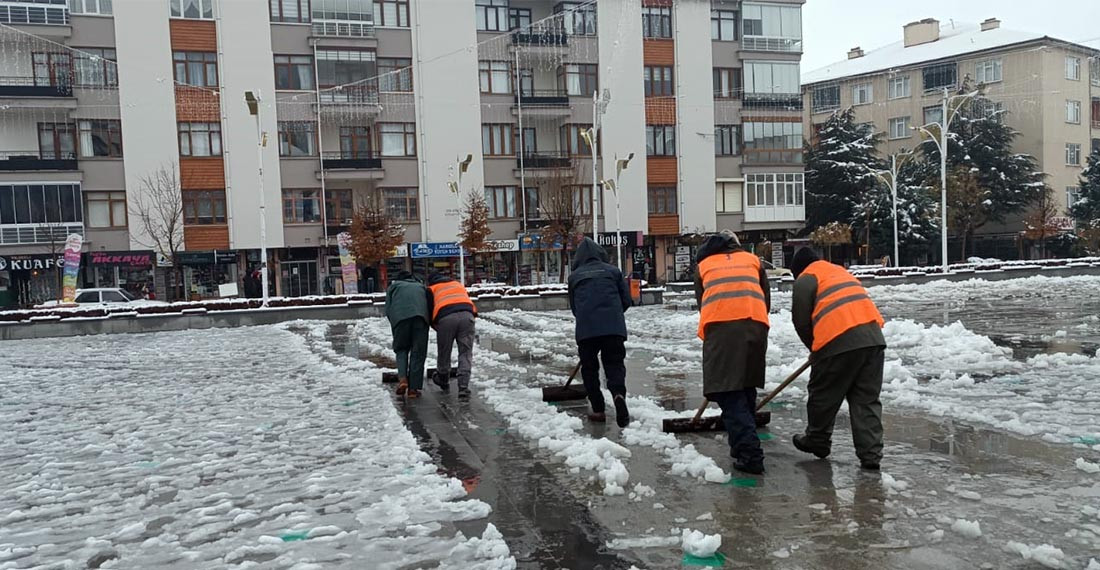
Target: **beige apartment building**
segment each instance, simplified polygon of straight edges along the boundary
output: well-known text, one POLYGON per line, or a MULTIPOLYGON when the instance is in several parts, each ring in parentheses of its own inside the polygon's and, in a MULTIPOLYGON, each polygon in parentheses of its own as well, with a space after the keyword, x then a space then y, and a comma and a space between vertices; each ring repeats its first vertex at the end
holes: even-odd
MULTIPOLYGON (((915 128, 941 120, 943 88, 955 88, 968 77, 973 85, 981 85, 1007 123, 1020 133, 1014 150, 1034 156, 1040 169, 1048 175, 1047 184, 1054 189, 1060 209, 1065 210, 1076 198, 1080 176, 1089 152, 1100 152, 1100 49, 1039 34, 1003 28, 1000 21, 992 18, 978 25, 940 22, 928 19, 904 25, 902 41, 869 51, 854 47, 845 60, 802 74, 806 132, 811 134, 835 110, 853 106, 857 121, 873 123, 884 136, 880 151, 884 156, 920 145, 921 135, 915 128)), ((975 252, 979 255, 1010 255, 1018 250, 1016 237, 1023 228, 1021 220, 981 229, 975 252)), ((1070 218, 1059 220, 1066 229, 1073 227, 1070 218)))

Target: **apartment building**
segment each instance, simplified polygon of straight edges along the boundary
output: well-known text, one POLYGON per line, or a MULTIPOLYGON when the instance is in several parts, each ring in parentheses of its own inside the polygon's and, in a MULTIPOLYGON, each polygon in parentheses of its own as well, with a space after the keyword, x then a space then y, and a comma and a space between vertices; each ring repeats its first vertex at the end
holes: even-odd
MULTIPOLYGON (((886 155, 918 146, 922 136, 914 128, 941 121, 943 88, 955 89, 965 78, 980 86, 1007 123, 1020 132, 1014 150, 1034 156, 1040 169, 1048 175, 1046 183, 1054 189, 1060 211, 1065 211, 1076 199, 1081 172, 1089 153, 1100 151, 1100 65, 1098 49, 1037 34, 1004 28, 995 17, 978 24, 943 24, 931 18, 905 25, 902 41, 871 51, 853 48, 846 59, 802 75, 806 129, 809 134, 835 110, 854 106, 857 121, 873 123, 885 136, 880 151, 886 155)), ((974 252, 986 256, 1014 256, 1021 253, 1018 237, 1024 228, 1021 218, 980 229, 974 252)), ((1058 218, 1065 230, 1073 229, 1069 215, 1058 218)))
MULTIPOLYGON (((569 188, 582 229, 589 232, 595 191, 600 239, 615 256, 616 228, 623 237, 623 268, 659 281, 686 277, 695 234, 722 229, 737 230, 747 242, 781 242, 803 223, 801 96, 798 89, 802 0, 587 0, 1 0, 0 13, 0 304, 28 304, 53 297, 58 240, 75 231, 86 238, 81 284, 165 291, 168 276, 177 274, 188 297, 217 297, 222 284, 238 282, 261 263, 261 210, 275 294, 293 296, 341 291, 335 236, 346 230, 356 206, 378 203, 406 225, 405 243, 385 266, 454 269, 461 208, 456 193, 483 192, 490 207, 493 247, 467 262, 468 278, 525 283, 552 281, 562 276, 560 245, 540 237, 555 212, 545 194, 555 188, 569 188), (170 258, 154 246, 134 205, 155 200, 157 173, 174 173, 182 200, 182 244, 177 271, 166 270, 170 258), (259 100, 255 115, 245 102, 246 91, 259 100)), ((362 283, 384 276, 365 268, 362 283)))

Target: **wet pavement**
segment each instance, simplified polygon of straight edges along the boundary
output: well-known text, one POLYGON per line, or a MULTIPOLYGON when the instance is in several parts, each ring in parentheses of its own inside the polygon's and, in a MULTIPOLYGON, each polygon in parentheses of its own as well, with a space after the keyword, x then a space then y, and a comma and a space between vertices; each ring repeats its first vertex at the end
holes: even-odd
MULTIPOLYGON (((1058 544, 1074 562, 1065 567, 1084 567, 1089 561, 1085 553, 1100 553, 1100 520, 1088 514, 1087 508, 1100 507, 1100 483, 1083 477, 1071 465, 1079 454, 1073 447, 1011 436, 958 422, 888 410, 885 419, 887 449, 883 469, 891 478, 861 471, 852 451, 846 415, 839 415, 832 457, 817 461, 794 450, 789 438, 803 429, 804 415, 801 405, 781 401, 772 406, 773 424, 761 432, 769 471, 763 478, 734 475, 728 484, 718 485, 671 475, 658 451, 644 446, 631 447, 629 489, 640 483, 656 490, 652 497, 605 497, 585 473, 574 474, 557 459, 511 432, 504 421, 477 393, 467 402, 432 387, 416 402, 395 401, 411 431, 442 471, 463 481, 473 497, 487 501, 494 509, 488 520, 469 524, 474 534, 489 521, 500 529, 521 568, 681 568, 683 562, 678 540, 681 527, 722 534, 727 568, 823 569, 842 568, 1033 568, 1002 546, 1010 540, 1033 545, 1058 544), (956 519, 980 522, 983 536, 970 539, 950 530, 956 519)), ((631 394, 653 396, 662 407, 672 410, 692 409, 700 403, 698 381, 689 370, 659 374, 645 369, 654 354, 635 347, 628 355, 631 394)), ((527 366, 531 379, 548 373, 564 378, 572 355, 524 350, 511 337, 481 333, 480 350, 508 355, 511 363, 527 366)), ((378 351, 359 344, 352 326, 332 325, 327 336, 336 349, 349 356, 379 362, 378 351)), ((686 434, 679 437, 732 473, 723 434, 686 434)), ((586 423, 584 430, 593 438, 620 439, 618 427, 586 423)), ((584 418, 585 402, 561 406, 561 411, 584 418)), ((480 366, 476 375, 496 375, 492 367, 480 366)), ((559 314, 546 314, 551 321, 568 318, 559 314)))

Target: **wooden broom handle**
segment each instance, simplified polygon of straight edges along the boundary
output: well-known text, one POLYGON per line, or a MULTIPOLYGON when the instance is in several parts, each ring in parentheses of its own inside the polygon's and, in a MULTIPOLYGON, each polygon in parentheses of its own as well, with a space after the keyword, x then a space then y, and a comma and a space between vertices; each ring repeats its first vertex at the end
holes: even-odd
POLYGON ((705 411, 709 404, 709 400, 705 398, 698 409, 695 415, 691 421, 692 424, 697 424, 700 420, 705 411))
POLYGON ((564 387, 569 387, 572 382, 578 373, 581 367, 581 363, 579 361, 572 371, 564 387))
POLYGON ((811 364, 808 358, 804 363, 781 384, 757 405, 756 411, 760 410, 777 396, 789 385, 799 377, 811 364))

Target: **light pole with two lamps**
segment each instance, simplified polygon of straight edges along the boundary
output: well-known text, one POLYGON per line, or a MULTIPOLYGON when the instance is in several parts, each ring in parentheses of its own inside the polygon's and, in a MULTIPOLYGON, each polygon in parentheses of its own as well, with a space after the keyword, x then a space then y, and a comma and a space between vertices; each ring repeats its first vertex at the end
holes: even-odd
POLYGON ((634 153, 630 153, 625 159, 616 159, 616 175, 614 180, 603 180, 602 184, 611 190, 615 198, 616 222, 616 250, 617 262, 620 272, 624 270, 622 251, 620 200, 617 192, 622 171, 627 169, 630 162, 634 158, 634 153))
POLYGON ((603 89, 602 96, 597 92, 593 92, 593 127, 580 132, 581 136, 591 149, 592 155, 592 213, 593 223, 592 232, 593 241, 598 242, 598 193, 599 181, 597 165, 598 153, 599 132, 602 126, 602 116, 611 100, 611 92, 607 89, 603 89))
POLYGON ((888 170, 868 170, 886 185, 890 189, 892 201, 893 237, 894 267, 900 267, 899 248, 898 205, 898 194, 897 189, 899 169, 911 158, 915 155, 915 151, 905 151, 891 155, 891 168, 888 170), (899 157, 902 159, 899 164, 899 157))
POLYGON ((263 150, 266 145, 266 135, 261 128, 259 109, 261 101, 260 91, 245 91, 244 96, 250 114, 255 119, 257 143, 259 204, 260 228, 262 305, 267 307, 269 298, 269 280, 267 262, 265 202, 263 164, 263 150))
MULTIPOLYGON (((457 182, 453 180, 448 183, 450 190, 456 197, 459 208, 460 231, 461 233, 462 220, 463 216, 462 211, 462 191, 461 189, 462 177, 468 170, 473 158, 472 154, 467 154, 464 159, 460 159, 457 163, 457 182)), ((459 258, 460 283, 466 286, 465 273, 465 265, 464 261, 465 253, 461 240, 458 241, 459 258)), ((454 171, 452 167, 452 177, 454 171)))

